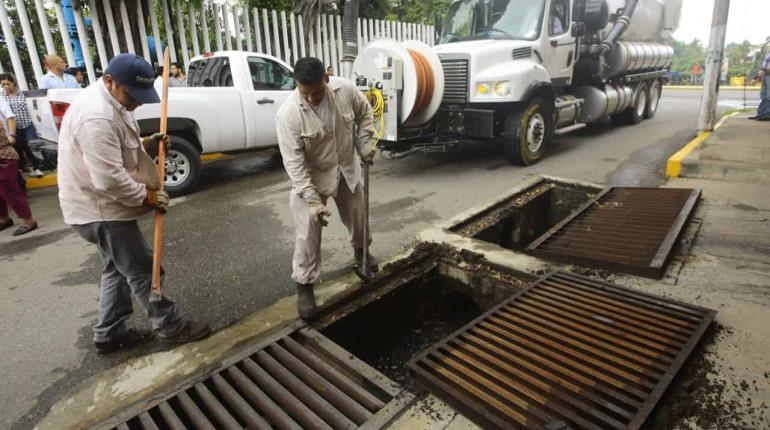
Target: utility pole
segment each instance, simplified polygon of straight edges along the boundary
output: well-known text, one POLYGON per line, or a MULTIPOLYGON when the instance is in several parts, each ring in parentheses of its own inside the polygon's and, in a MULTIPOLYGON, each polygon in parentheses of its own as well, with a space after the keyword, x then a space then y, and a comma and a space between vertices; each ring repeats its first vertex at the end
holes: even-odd
POLYGON ((716 109, 718 100, 720 80, 723 59, 730 0, 715 0, 709 41, 706 56, 704 82, 703 83, 703 92, 698 129, 700 132, 713 130, 716 122, 716 109))

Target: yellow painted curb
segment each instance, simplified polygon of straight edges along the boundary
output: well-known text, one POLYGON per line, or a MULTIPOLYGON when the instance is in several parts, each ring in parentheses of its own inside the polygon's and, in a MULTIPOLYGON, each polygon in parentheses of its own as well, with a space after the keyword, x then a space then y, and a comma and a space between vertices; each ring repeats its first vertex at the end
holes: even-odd
POLYGON ((26 185, 27 189, 35 189, 51 187, 57 186, 57 177, 56 173, 48 174, 41 178, 34 178, 34 177, 26 179, 26 185))
MULTIPOLYGON (((681 161, 712 135, 712 132, 700 132, 699 135, 668 159, 666 167, 666 176, 671 177, 678 177, 681 173, 681 161)), ((734 112, 736 113, 728 114, 721 118, 719 122, 715 125, 714 130, 719 128, 731 117, 739 114, 741 112, 734 112)))
POLYGON ((204 161, 212 161, 221 159, 232 158, 232 156, 226 154, 220 153, 211 153, 209 154, 205 154, 201 156, 201 160, 204 161))

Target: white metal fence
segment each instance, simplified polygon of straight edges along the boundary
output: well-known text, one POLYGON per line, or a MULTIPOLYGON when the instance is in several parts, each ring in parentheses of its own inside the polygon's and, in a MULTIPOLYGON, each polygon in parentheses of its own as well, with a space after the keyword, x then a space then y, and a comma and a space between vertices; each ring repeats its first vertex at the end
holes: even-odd
MULTIPOLYGON (((303 26, 303 17, 290 12, 255 8, 250 10, 241 5, 203 3, 198 9, 190 5, 184 11, 179 0, 72 0, 72 9, 78 40, 82 49, 82 58, 89 81, 95 81, 98 70, 104 70, 110 59, 119 53, 130 52, 143 56, 148 62, 164 45, 170 48, 172 61, 184 62, 186 68, 191 57, 214 50, 245 50, 265 53, 282 59, 291 65, 302 56, 316 56, 339 72, 342 55, 342 31, 341 16, 321 14, 311 26, 303 26), (153 46, 149 46, 148 36, 152 36, 153 46), (92 26, 85 26, 89 17, 92 26), (310 28, 309 34, 305 34, 305 28, 310 28), (148 14, 150 23, 144 20, 148 14)), ((30 86, 23 72, 33 70, 35 82, 43 75, 41 54, 62 54, 57 47, 61 48, 68 64, 74 67, 76 60, 61 1, 0 0, 0 21, 12 67, 21 88, 27 90, 30 86), (39 31, 44 40, 45 52, 39 52, 29 14, 33 9, 36 14, 39 31), (27 55, 23 60, 16 43, 20 36, 25 42, 27 55), (16 7, 16 19, 10 20, 6 4, 13 1, 16 7)), ((433 45, 435 28, 430 25, 360 18, 358 22, 358 41, 360 50, 373 40, 384 37, 400 40, 417 39, 433 45)))

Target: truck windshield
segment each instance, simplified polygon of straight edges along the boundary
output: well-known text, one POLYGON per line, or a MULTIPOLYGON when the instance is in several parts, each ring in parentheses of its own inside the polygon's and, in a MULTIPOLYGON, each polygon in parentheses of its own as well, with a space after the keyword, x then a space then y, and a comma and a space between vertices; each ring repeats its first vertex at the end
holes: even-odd
POLYGON ((451 5, 447 16, 446 25, 440 43, 449 43, 469 40, 490 39, 505 39, 534 40, 539 37, 542 23, 545 0, 458 0, 451 5))

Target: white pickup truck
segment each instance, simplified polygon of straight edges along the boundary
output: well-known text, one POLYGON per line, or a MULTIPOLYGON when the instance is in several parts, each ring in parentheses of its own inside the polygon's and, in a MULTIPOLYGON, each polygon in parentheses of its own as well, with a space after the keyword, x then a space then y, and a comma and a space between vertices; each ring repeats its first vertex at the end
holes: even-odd
MULTIPOLYGON (((238 152, 277 146, 275 116, 279 107, 292 93, 294 86, 291 67, 277 58, 263 54, 238 51, 224 51, 196 57, 191 60, 187 76, 188 87, 169 89, 169 133, 173 145, 167 156, 165 177, 167 189, 177 196, 191 191, 197 186, 201 170, 201 155, 209 153, 238 152)), ((69 105, 81 93, 80 89, 53 89, 28 93, 28 105, 41 140, 56 142, 61 121, 69 105)), ((159 104, 143 105, 135 113, 143 134, 150 134, 159 130, 159 104)))

